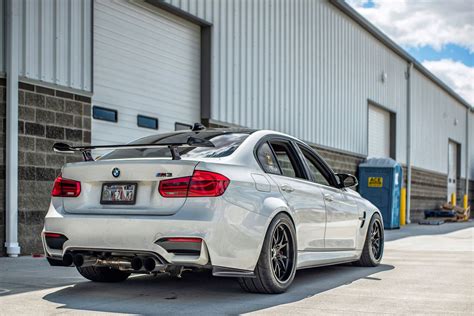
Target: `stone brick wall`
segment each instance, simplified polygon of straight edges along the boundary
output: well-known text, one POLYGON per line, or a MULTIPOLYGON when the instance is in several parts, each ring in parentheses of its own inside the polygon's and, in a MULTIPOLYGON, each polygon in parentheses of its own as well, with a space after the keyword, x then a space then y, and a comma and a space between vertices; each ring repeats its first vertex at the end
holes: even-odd
POLYGON ((40 236, 43 224, 43 220, 50 204, 50 193, 53 181, 60 171, 61 166, 67 162, 81 160, 80 156, 72 156, 57 154, 52 151, 52 144, 61 141, 76 145, 83 144, 90 144, 91 134, 91 101, 89 97, 20 82, 19 87, 19 205, 19 241, 22 253, 27 254, 35 252, 42 252, 40 236))
POLYGON ((339 173, 348 173, 357 176, 358 170, 358 165, 366 159, 359 156, 352 155, 331 150, 317 147, 315 147, 316 150, 320 155, 332 168, 334 172, 339 173))
POLYGON ((414 222, 424 218, 424 211, 426 210, 439 209, 441 204, 445 203, 447 200, 447 175, 445 175, 416 168, 412 168, 411 206, 411 221, 414 222))

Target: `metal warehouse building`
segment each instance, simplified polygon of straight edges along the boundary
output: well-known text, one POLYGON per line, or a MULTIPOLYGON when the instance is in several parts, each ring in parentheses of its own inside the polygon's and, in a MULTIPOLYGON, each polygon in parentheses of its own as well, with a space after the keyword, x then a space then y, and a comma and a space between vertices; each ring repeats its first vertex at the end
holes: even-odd
POLYGON ((470 105, 342 1, 328 0, 84 0, 23 0, 0 0, 0 61, 2 102, 1 143, 0 236, 3 254, 29 253, 41 251, 40 236, 43 218, 48 208, 51 184, 63 163, 80 158, 54 154, 50 147, 57 141, 88 144, 123 143, 148 134, 188 128, 192 123, 200 121, 209 126, 241 126, 282 131, 300 138, 315 146, 336 170, 356 173, 357 165, 368 156, 392 157, 404 166, 412 219, 419 217, 422 210, 438 207, 453 191, 460 197, 474 188, 474 146, 474 114, 470 109, 470 105))

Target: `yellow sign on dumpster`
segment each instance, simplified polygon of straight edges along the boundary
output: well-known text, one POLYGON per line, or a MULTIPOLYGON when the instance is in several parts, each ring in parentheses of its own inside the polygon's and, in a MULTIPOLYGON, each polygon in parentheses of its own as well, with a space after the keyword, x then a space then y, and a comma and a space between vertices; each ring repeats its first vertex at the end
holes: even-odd
POLYGON ((368 177, 368 187, 382 187, 383 185, 383 177, 368 177))

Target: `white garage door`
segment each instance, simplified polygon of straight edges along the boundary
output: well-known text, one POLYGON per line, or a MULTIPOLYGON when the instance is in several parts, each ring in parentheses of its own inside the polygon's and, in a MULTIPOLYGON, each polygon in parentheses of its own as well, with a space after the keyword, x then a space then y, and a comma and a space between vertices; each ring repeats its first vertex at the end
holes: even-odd
POLYGON ((139 137, 160 132, 175 130, 176 123, 189 124, 200 121, 200 27, 144 2, 137 0, 97 0, 94 4, 94 90, 93 98, 92 143, 97 144, 128 142, 139 137), (158 122, 158 130, 153 129, 158 122))
POLYGON ((389 112, 374 106, 370 105, 369 104, 368 126, 368 157, 390 157, 390 114, 389 112))

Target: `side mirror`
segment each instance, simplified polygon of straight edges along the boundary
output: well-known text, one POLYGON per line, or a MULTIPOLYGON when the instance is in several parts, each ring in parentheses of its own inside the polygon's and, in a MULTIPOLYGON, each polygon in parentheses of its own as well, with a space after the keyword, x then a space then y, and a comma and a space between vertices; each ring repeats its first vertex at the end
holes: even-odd
POLYGON ((336 174, 337 178, 339 179, 339 183, 342 189, 343 188, 350 187, 348 188, 354 187, 358 185, 358 181, 356 177, 350 174, 336 174))

